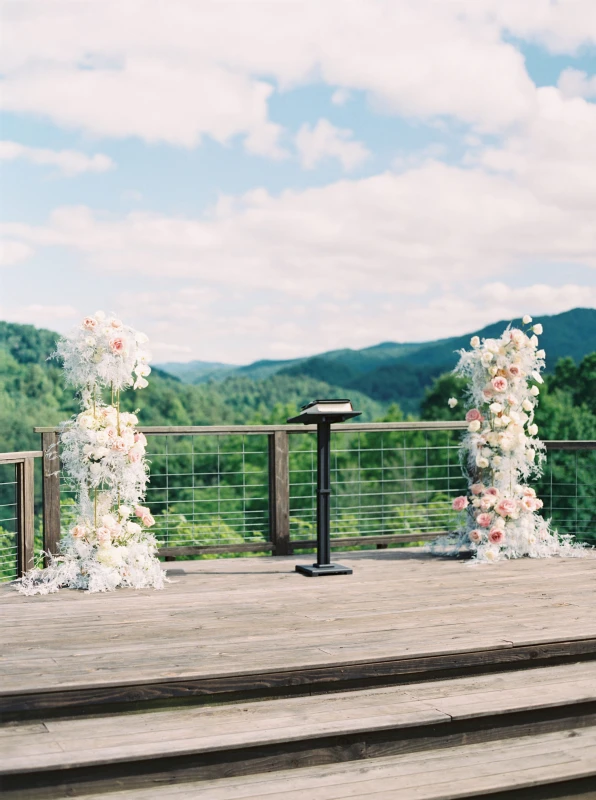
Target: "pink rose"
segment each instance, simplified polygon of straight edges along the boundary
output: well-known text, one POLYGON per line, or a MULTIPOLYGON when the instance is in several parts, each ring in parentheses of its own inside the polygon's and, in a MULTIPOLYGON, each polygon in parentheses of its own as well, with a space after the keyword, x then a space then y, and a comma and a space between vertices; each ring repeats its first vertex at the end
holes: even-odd
POLYGON ((147 444, 147 440, 144 434, 142 433, 136 433, 134 437, 135 444, 136 443, 140 443, 144 446, 148 445, 147 444))
POLYGON ((122 322, 116 318, 112 318, 110 322, 111 327, 117 329, 122 327, 122 322))
POLYGON ((109 439, 114 439, 118 436, 118 432, 116 428, 114 426, 110 426, 106 428, 106 433, 109 439))
POLYGON ((142 519, 145 516, 150 515, 150 511, 149 508, 141 506, 137 506, 136 508, 135 506, 135 514, 138 518, 142 519))
POLYGON ((453 510, 457 511, 461 511, 465 509, 469 504, 467 497, 463 496, 459 496, 453 500, 452 506, 453 510))
POLYGON ((535 507, 537 509, 541 509, 543 506, 544 505, 542 500, 537 498, 534 499, 535 507))
POLYGON ((152 527, 155 523, 155 521, 151 514, 145 514, 141 519, 142 523, 147 527, 152 527))
POLYGON ((503 542, 504 538, 504 533, 501 529, 493 528, 489 533, 488 537, 489 541, 493 544, 499 544, 503 542))
POLYGON ((499 490, 495 487, 488 487, 490 488, 486 489, 486 494, 494 497, 498 497, 499 495, 499 490))
POLYGON ((109 340, 109 345, 112 352, 116 354, 122 354, 124 351, 124 341, 121 337, 117 337, 109 340))
POLYGON ((481 483, 477 483, 475 484, 474 484, 470 487, 472 494, 476 495, 480 495, 484 490, 484 485, 481 483))
POLYGON ((478 420, 479 421, 483 420, 483 416, 479 410, 474 408, 467 412, 465 419, 469 422, 478 420))
POLYGON ((479 530, 475 529, 471 531, 470 530, 469 536, 470 540, 475 543, 479 543, 482 539, 482 534, 479 530))
POLYGON ((93 330, 95 329, 97 325, 97 321, 92 317, 87 317, 83 320, 82 327, 85 329, 89 330, 93 330))
POLYGON ((509 375, 515 378, 520 376, 521 374, 521 369, 519 365, 517 364, 513 364, 509 365, 508 370, 509 375))
POLYGON ((527 497, 536 497, 536 492, 533 488, 529 487, 524 487, 523 490, 523 495, 527 497))
POLYGON ((141 452, 134 448, 129 451, 128 456, 130 463, 138 463, 141 459, 141 452))
POLYGON ((520 502, 521 507, 525 510, 529 512, 534 512, 536 509, 536 500, 533 498, 528 496, 524 496, 520 502))
POLYGON ((480 527, 486 528, 490 526, 493 518, 491 514, 487 513, 480 513, 477 517, 477 522, 480 527))
POLYGON ((486 400, 489 400, 494 397, 495 392, 494 391, 493 386, 489 385, 483 389, 483 395, 486 400))
POLYGON ((495 507, 498 514, 503 517, 512 515, 516 510, 517 505, 515 501, 511 499, 507 498, 503 498, 495 507))
POLYGON ((78 539, 85 537, 86 531, 85 527, 81 525, 77 525, 72 530, 72 536, 78 539))
POLYGON ((118 452, 123 452, 127 450, 127 445, 123 438, 117 436, 111 444, 111 449, 118 452))
POLYGON ((488 511, 495 505, 496 498, 490 495, 485 495, 480 502, 480 509, 483 511, 488 511))
POLYGON ((491 383, 494 390, 499 393, 506 391, 508 384, 507 380, 503 376, 498 376, 493 379, 491 383))
POLYGON ((518 404, 518 400, 515 395, 511 394, 507 396, 507 402, 508 402, 510 406, 515 406, 518 404))

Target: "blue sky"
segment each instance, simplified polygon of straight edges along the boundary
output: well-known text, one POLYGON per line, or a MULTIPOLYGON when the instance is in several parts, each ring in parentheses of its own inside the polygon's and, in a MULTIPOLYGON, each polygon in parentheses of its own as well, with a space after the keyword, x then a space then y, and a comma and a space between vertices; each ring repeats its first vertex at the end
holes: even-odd
POLYGON ((144 3, 142 17, 135 1, 95 0, 76 6, 25 0, 4 4, 4 50, 0 62, 4 86, 0 156, 2 174, 0 318, 64 330, 100 306, 148 332, 157 360, 222 360, 240 364, 259 358, 291 357, 343 346, 362 347, 384 340, 421 340, 465 332, 497 319, 527 312, 538 315, 596 303, 596 13, 590 0, 508 2, 463 0, 439 7, 430 0, 354 0, 347 6, 335 0, 228 1, 217 4, 177 0, 168 5, 169 25, 163 26, 159 2, 144 3))

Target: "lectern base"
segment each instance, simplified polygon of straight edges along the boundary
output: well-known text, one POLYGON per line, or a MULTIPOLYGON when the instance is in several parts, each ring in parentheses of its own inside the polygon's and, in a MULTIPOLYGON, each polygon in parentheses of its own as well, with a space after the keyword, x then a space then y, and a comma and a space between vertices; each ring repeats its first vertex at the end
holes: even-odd
POLYGON ((335 563, 331 563, 327 565, 319 565, 315 564, 311 565, 296 565, 296 571, 308 577, 316 577, 330 575, 346 575, 353 574, 353 569, 335 563))

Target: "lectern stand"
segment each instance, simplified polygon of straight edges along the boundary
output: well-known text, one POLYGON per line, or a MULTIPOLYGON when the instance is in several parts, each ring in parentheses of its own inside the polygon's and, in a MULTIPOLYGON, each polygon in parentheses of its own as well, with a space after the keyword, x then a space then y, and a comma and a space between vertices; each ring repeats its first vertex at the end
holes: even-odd
POLYGON ((296 571, 306 576, 315 577, 330 575, 343 575, 352 574, 352 569, 336 563, 331 562, 330 529, 331 460, 330 456, 331 424, 358 416, 362 412, 354 412, 350 400, 316 400, 303 407, 300 415, 287 421, 290 423, 317 424, 317 562, 312 565, 296 565, 296 571))

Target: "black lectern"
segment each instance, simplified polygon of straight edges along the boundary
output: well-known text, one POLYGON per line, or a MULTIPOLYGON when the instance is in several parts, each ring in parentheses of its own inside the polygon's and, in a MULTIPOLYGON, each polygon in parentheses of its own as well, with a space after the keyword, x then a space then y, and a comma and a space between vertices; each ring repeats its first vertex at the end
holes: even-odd
POLYGON ((339 564, 331 563, 330 532, 330 496, 331 492, 330 429, 331 424, 344 421, 362 414, 354 411, 350 400, 342 399, 330 399, 326 400, 316 400, 302 407, 301 413, 296 417, 289 419, 287 423, 317 424, 317 562, 312 565, 296 565, 296 571, 310 577, 330 575, 352 574, 352 569, 339 564))

